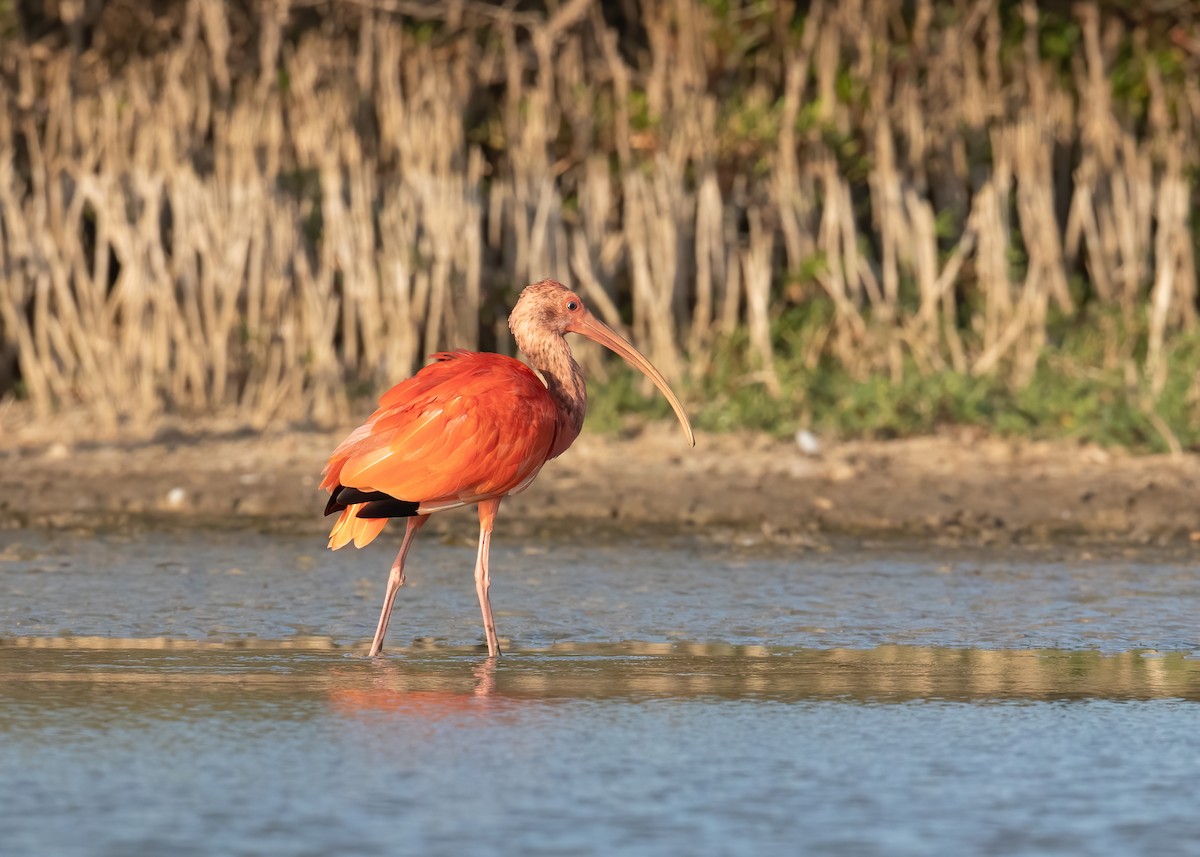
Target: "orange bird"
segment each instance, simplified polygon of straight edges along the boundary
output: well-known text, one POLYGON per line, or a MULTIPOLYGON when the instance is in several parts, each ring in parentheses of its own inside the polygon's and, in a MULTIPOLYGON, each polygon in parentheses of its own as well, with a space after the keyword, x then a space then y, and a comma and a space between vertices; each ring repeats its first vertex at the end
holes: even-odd
POLYGON ((524 288, 508 321, 518 347, 542 375, 545 383, 521 361, 498 354, 460 350, 433 355, 433 362, 383 395, 375 412, 334 450, 323 472, 322 489, 331 491, 325 514, 340 513, 330 533, 329 548, 338 549, 351 541, 361 548, 376 538, 390 517, 407 518, 407 529, 391 570, 370 656, 380 653, 396 594, 404 579, 404 563, 414 537, 432 513, 478 503, 480 530, 475 582, 490 658, 499 653, 489 597, 490 578, 488 560, 491 534, 501 500, 528 487, 545 463, 563 453, 581 432, 586 410, 586 381, 563 336, 578 333, 616 352, 653 381, 674 409, 692 446, 696 443, 685 411, 661 374, 633 346, 588 312, 579 296, 553 280, 545 280, 524 288))

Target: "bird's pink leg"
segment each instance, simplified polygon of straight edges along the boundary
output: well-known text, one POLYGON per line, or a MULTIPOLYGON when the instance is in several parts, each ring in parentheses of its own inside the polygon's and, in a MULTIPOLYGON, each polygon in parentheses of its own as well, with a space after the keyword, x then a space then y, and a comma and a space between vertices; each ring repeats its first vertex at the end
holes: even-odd
POLYGON ((496 498, 482 501, 478 504, 480 527, 479 547, 475 572, 475 584, 482 615, 488 648, 489 657, 499 656, 499 649, 489 597, 490 575, 488 564, 491 534, 501 498, 496 498))
POLYGON ((407 528, 400 548, 390 571, 385 598, 374 638, 368 655, 373 657, 380 653, 397 592, 404 582, 404 563, 415 535, 428 519, 428 515, 422 515, 407 518, 407 528))

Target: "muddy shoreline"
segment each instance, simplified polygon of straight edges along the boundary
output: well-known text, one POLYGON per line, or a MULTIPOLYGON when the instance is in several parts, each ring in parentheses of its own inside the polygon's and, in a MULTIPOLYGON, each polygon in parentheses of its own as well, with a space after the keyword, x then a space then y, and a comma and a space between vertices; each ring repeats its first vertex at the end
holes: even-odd
MULTIPOLYGON (((946 542, 1044 543, 1063 540, 1200 545, 1200 456, 1134 456, 1122 451, 1075 444, 1009 441, 963 432, 895 441, 822 442, 818 455, 805 454, 796 443, 755 434, 699 435, 696 449, 689 449, 675 426, 663 422, 610 436, 586 431, 566 454, 547 465, 529 491, 507 499, 501 513, 508 534, 565 527, 605 533, 695 532, 719 540, 808 544, 826 536, 911 537, 946 542)), ((43 426, 8 415, 0 447, 0 525, 8 527, 252 526, 318 534, 327 528, 318 482, 326 455, 352 426, 331 430, 258 431, 232 422, 166 420, 135 435, 96 437, 86 425, 63 420, 43 426)), ((435 516, 430 526, 446 534, 474 534, 475 521, 470 510, 435 516)))

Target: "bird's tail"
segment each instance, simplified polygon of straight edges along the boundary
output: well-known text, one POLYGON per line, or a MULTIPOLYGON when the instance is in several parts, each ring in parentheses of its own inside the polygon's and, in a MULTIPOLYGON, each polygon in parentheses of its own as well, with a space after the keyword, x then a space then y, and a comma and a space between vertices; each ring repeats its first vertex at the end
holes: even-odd
POLYGON ((388 520, 387 518, 358 518, 357 514, 363 503, 349 505, 343 509, 331 531, 328 545, 330 549, 337 550, 352 541, 359 549, 370 543, 382 531, 388 520))

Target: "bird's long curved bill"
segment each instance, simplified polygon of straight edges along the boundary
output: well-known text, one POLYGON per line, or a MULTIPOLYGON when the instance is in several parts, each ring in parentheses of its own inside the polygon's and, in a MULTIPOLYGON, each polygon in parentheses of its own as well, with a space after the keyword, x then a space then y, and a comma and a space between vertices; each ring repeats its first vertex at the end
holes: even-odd
POLYGON ((687 415, 681 403, 659 371, 635 347, 598 319, 588 313, 583 318, 579 318, 569 329, 606 347, 618 354, 650 379, 669 402, 684 430, 690 446, 695 446, 695 437, 687 415))

